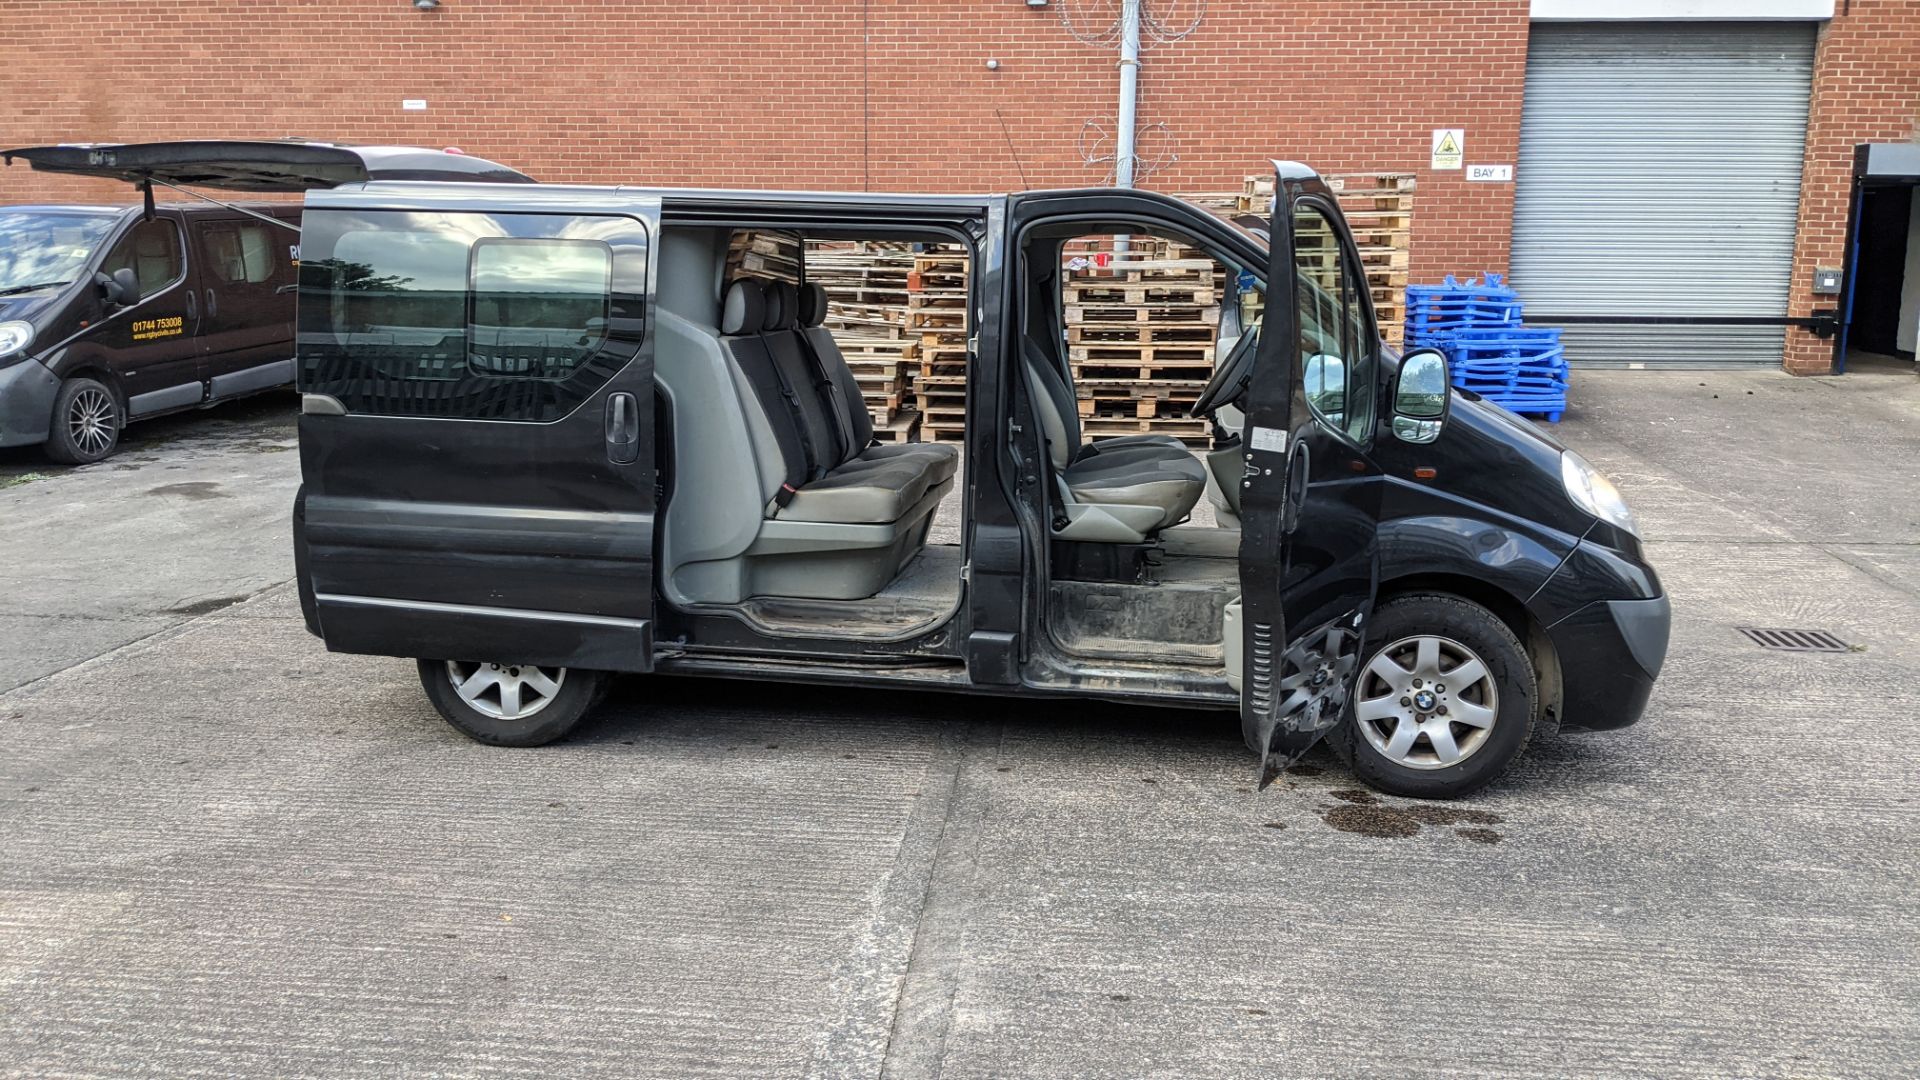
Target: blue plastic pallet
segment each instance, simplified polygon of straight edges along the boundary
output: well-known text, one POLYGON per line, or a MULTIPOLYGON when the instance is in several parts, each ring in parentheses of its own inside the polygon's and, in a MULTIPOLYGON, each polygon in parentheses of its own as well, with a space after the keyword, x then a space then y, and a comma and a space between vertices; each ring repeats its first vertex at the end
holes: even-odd
POLYGON ((1566 405, 1564 396, 1533 398, 1516 398, 1487 394, 1483 398, 1522 416, 1537 416, 1549 423, 1558 423, 1563 417, 1566 405))
POLYGON ((1505 286, 1502 275, 1490 274, 1463 283, 1451 274, 1439 285, 1408 285, 1406 295, 1405 341, 1409 347, 1427 346, 1442 350, 1448 357, 1454 386, 1470 391, 1513 412, 1559 421, 1565 412, 1569 373, 1559 329, 1523 326, 1523 307, 1516 292, 1505 286))
POLYGON ((1480 393, 1487 393, 1504 389, 1562 393, 1567 389, 1568 383, 1564 376, 1529 377, 1524 375, 1513 374, 1503 376, 1497 375, 1479 376, 1469 375, 1453 379, 1453 385, 1480 393))

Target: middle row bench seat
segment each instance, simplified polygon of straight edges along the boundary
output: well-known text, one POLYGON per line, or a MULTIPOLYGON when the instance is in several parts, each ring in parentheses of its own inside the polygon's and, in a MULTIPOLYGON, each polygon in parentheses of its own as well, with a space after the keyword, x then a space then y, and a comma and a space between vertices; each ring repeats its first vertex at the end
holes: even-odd
POLYGON ((763 311, 761 341, 786 390, 804 457, 809 461, 810 477, 773 516, 786 520, 827 521, 894 521, 931 488, 954 477, 959 457, 954 447, 911 444, 897 448, 867 446, 871 439, 870 415, 863 435, 856 423, 856 416, 867 416, 864 403, 856 397, 848 403, 841 387, 854 380, 836 346, 803 338, 798 316, 803 307, 797 287, 788 282, 746 282, 761 288, 763 311), (835 378, 835 368, 848 371, 846 379, 835 378))
POLYGON ((954 476, 961 456, 956 446, 936 443, 908 443, 874 444, 872 416, 866 408, 858 382, 832 334, 823 324, 828 312, 828 300, 824 288, 814 282, 797 287, 797 321, 802 341, 820 361, 831 381, 833 397, 846 423, 859 460, 911 459, 929 464, 939 480, 954 476))
POLYGON ((767 518, 746 555, 750 564, 750 594, 851 600, 873 595, 920 551, 940 499, 952 488, 956 455, 949 453, 867 456, 831 389, 838 383, 820 359, 809 354, 793 317, 799 306, 792 286, 741 278, 729 283, 723 296, 720 343, 750 393, 750 406, 765 425, 750 425, 757 433, 754 448, 767 518))

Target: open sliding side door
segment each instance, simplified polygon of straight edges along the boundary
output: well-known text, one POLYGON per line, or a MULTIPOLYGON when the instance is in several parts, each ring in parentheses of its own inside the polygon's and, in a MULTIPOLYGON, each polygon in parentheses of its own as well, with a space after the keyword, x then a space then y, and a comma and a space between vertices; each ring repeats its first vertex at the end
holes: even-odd
POLYGON ((302 491, 296 509, 295 544, 309 623, 335 652, 632 671, 651 670, 656 479, 651 315, 660 213, 659 199, 613 189, 553 188, 528 184, 372 184, 309 193, 304 220, 298 326, 302 491))

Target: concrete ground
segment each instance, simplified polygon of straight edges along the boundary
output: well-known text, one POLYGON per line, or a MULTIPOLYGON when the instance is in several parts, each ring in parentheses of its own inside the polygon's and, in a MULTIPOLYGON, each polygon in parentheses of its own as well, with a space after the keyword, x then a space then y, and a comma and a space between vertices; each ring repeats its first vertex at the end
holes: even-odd
MULTIPOLYGON (((302 630, 288 585, 287 504, 296 469, 285 400, 205 414, 109 463, 0 489, 0 821, 0 1070, 9 1075, 300 1076, 1892 1076, 1920 1069, 1920 741, 1909 737, 1920 698, 1920 384, 1911 375, 1579 373, 1564 438, 1615 475, 1637 508, 1678 617, 1668 666, 1642 725, 1539 743, 1506 781, 1461 805, 1370 797, 1324 752, 1262 795, 1232 718, 1214 714, 658 679, 629 681, 577 738, 537 752, 492 750, 461 739, 431 713, 406 661, 330 656, 302 630), (1826 628, 1858 648, 1838 655, 1770 654, 1736 634, 1739 625, 1826 628)), ((5 455, 0 482, 35 467, 5 455)))

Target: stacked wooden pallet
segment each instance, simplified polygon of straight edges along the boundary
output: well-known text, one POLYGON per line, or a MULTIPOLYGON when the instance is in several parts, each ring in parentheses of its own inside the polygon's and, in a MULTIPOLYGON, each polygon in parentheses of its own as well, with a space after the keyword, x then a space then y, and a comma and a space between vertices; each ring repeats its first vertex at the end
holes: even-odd
MULTIPOLYGON (((1062 279, 1066 342, 1084 431, 1090 437, 1147 432, 1172 434, 1200 447, 1209 444, 1210 424, 1186 415, 1217 361, 1221 308, 1236 292, 1223 266, 1176 241, 1151 237, 1091 237, 1068 245, 1062 279)), ((965 428, 970 326, 968 257, 961 247, 875 241, 806 241, 806 278, 825 287, 829 301, 827 324, 855 373, 881 440, 959 441, 965 428)), ((1370 173, 1327 176, 1354 236, 1383 335, 1392 343, 1402 341, 1414 187, 1411 173, 1370 173)), ((802 249, 791 233, 745 230, 735 235, 729 273, 796 280, 802 249)), ((1187 198, 1211 209, 1266 214, 1272 197, 1272 177, 1248 177, 1241 192, 1187 198)), ((1331 271, 1338 250, 1330 233, 1299 236, 1302 259, 1331 271)), ((1249 323, 1260 315, 1256 293, 1240 312, 1249 323)))
POLYGON ((861 387, 863 399, 873 419, 876 437, 885 442, 909 442, 918 435, 920 418, 910 394, 910 373, 917 337, 907 330, 908 284, 916 260, 911 244, 875 241, 808 241, 806 247, 807 280, 822 285, 829 302, 824 326, 829 329, 861 387))
POLYGON ((1083 431, 1090 437, 1142 433, 1172 434, 1197 445, 1207 445, 1211 425, 1186 414, 1213 369, 1220 321, 1220 296, 1226 285, 1219 263, 1168 238, 1144 237, 1088 238, 1070 243, 1063 254, 1063 308, 1068 351, 1083 431))
POLYGON ((907 279, 906 326, 916 337, 909 354, 918 364, 913 384, 923 439, 957 443, 965 437, 967 362, 969 357, 969 258, 963 249, 953 245, 924 245, 907 279))
MULTIPOLYGON (((1415 179, 1412 173, 1333 174, 1324 178, 1336 194, 1343 216, 1351 229, 1383 338, 1396 346, 1403 342, 1415 179)), ((1274 181, 1271 175, 1246 177, 1242 191, 1234 199, 1235 210, 1265 215, 1270 212, 1274 181)), ((1330 235, 1295 237, 1303 253, 1317 248, 1330 254, 1334 246, 1330 235)), ((1221 197, 1199 196, 1194 201, 1217 205, 1221 197)))
POLYGON ((730 239, 727 265, 729 277, 748 276, 781 280, 792 282, 798 279, 799 243, 788 234, 740 230, 733 233, 730 239))

